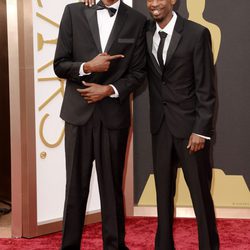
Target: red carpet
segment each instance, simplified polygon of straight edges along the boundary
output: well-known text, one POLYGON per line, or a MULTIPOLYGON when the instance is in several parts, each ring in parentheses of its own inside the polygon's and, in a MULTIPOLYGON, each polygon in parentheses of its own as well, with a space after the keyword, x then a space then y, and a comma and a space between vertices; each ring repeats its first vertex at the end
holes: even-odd
MULTIPOLYGON (((221 242, 221 250, 250 250, 250 220, 231 220, 219 219, 217 223, 221 242)), ((135 218, 128 218, 126 225, 127 234, 126 241, 130 250, 153 250, 154 235, 156 228, 156 218, 143 218, 137 217, 135 218)), ((33 239, 0 239, 0 250, 54 250, 59 249, 61 238, 61 233, 57 233, 33 239)), ((175 219, 174 233, 177 250, 193 250, 198 249, 197 234, 196 222, 192 219, 175 219)), ((102 250, 101 229, 101 224, 97 223, 86 227, 85 229, 82 249, 87 250, 102 250)))

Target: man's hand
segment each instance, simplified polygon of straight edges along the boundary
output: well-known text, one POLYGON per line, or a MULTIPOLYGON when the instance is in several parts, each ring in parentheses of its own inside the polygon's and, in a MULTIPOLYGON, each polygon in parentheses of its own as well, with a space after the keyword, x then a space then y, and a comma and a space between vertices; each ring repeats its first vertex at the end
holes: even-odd
POLYGON ((103 72, 105 72, 109 70, 110 64, 111 61, 116 59, 123 58, 124 58, 124 55, 118 54, 120 55, 112 55, 114 56, 109 55, 106 53, 102 53, 98 55, 90 61, 85 63, 83 67, 83 71, 86 73, 103 72))
POLYGON ((189 139, 189 143, 188 144, 187 149, 189 149, 189 153, 191 154, 196 152, 204 148, 205 144, 205 139, 193 133, 192 133, 189 139))
POLYGON ((83 3, 85 3, 85 5, 90 7, 94 5, 95 4, 95 0, 82 0, 83 3))
POLYGON ((101 85, 94 83, 89 83, 83 82, 84 85, 88 87, 84 89, 77 89, 81 96, 85 97, 84 98, 89 104, 97 102, 101 100, 106 97, 110 96, 110 95, 114 94, 114 91, 112 87, 108 85, 101 85))

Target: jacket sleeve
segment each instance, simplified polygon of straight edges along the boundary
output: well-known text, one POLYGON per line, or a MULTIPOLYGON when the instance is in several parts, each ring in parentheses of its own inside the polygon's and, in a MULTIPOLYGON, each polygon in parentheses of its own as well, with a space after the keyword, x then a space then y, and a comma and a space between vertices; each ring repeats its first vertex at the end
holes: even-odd
POLYGON ((59 33, 57 44, 54 60, 54 70, 56 75, 60 78, 75 80, 80 80, 79 74, 79 70, 82 63, 83 62, 75 62, 73 59, 73 51, 72 53, 73 46, 72 41, 73 43, 73 35, 71 14, 69 6, 66 6, 63 14, 62 19, 60 24, 59 33))
POLYGON ((196 117, 193 132, 199 134, 206 136, 211 136, 213 128, 213 118, 216 98, 215 89, 215 71, 214 67, 212 50, 211 41, 210 31, 206 28, 202 32, 200 38, 195 47, 193 56, 194 68, 195 83, 196 103, 196 117))
POLYGON ((144 23, 141 27, 140 31, 136 40, 136 44, 133 52, 132 59, 128 68, 127 74, 116 82, 112 83, 118 91, 119 95, 120 102, 122 102, 127 98, 129 94, 139 87, 144 81, 146 74, 145 68, 146 66, 146 50, 145 35, 146 21, 146 17, 144 23))

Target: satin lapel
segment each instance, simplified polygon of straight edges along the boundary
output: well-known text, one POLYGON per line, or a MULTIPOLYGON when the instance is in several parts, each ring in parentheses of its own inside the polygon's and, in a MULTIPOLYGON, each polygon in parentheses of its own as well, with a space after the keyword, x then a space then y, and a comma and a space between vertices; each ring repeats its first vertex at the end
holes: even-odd
POLYGON ((175 26, 170 43, 167 54, 167 60, 166 58, 165 68, 168 65, 172 58, 176 49, 177 49, 179 43, 182 36, 181 34, 184 26, 184 20, 177 12, 177 20, 175 26))
POLYGON ((120 5, 116 18, 115 22, 108 40, 105 50, 105 52, 109 52, 110 49, 113 43, 117 38, 118 40, 118 36, 124 25, 126 25, 126 22, 129 21, 125 19, 127 19, 127 11, 124 3, 121 2, 120 5))
POLYGON ((171 60, 172 56, 173 56, 175 51, 178 46, 179 42, 181 38, 181 34, 180 34, 174 30, 172 36, 168 50, 166 63, 165 64, 165 68, 168 65, 171 60))
POLYGON ((151 26, 148 30, 146 34, 147 44, 148 54, 149 52, 150 58, 154 66, 159 74, 163 74, 162 73, 161 69, 157 61, 152 52, 153 40, 153 38, 155 31, 156 28, 155 25, 151 24, 151 26))
POLYGON ((99 52, 102 53, 101 45, 100 40, 99 30, 97 21, 97 17, 96 10, 93 8, 86 8, 85 11, 86 17, 88 21, 90 29, 92 33, 93 38, 97 47, 99 52))

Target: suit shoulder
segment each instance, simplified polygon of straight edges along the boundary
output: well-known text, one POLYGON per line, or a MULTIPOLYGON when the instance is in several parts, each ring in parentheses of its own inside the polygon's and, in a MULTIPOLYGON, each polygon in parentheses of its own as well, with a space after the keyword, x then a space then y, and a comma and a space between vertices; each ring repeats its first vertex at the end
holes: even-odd
POLYGON ((81 10, 79 9, 86 8, 91 8, 87 6, 81 2, 77 2, 75 3, 71 3, 66 5, 65 8, 66 9, 67 8, 71 10, 69 11, 81 10))
POLYGON ((190 37, 190 34, 192 34, 192 39, 199 41, 203 40, 203 43, 206 39, 207 40, 211 42, 211 36, 210 32, 208 28, 200 24, 190 20, 186 20, 185 27, 186 35, 190 37))
POLYGON ((189 20, 185 19, 185 27, 186 27, 190 29, 194 32, 198 33, 202 33, 208 31, 208 29, 204 26, 191 20, 189 20))
POLYGON ((146 24, 146 30, 149 30, 155 27, 156 25, 155 21, 154 21, 151 19, 147 19, 146 24))

